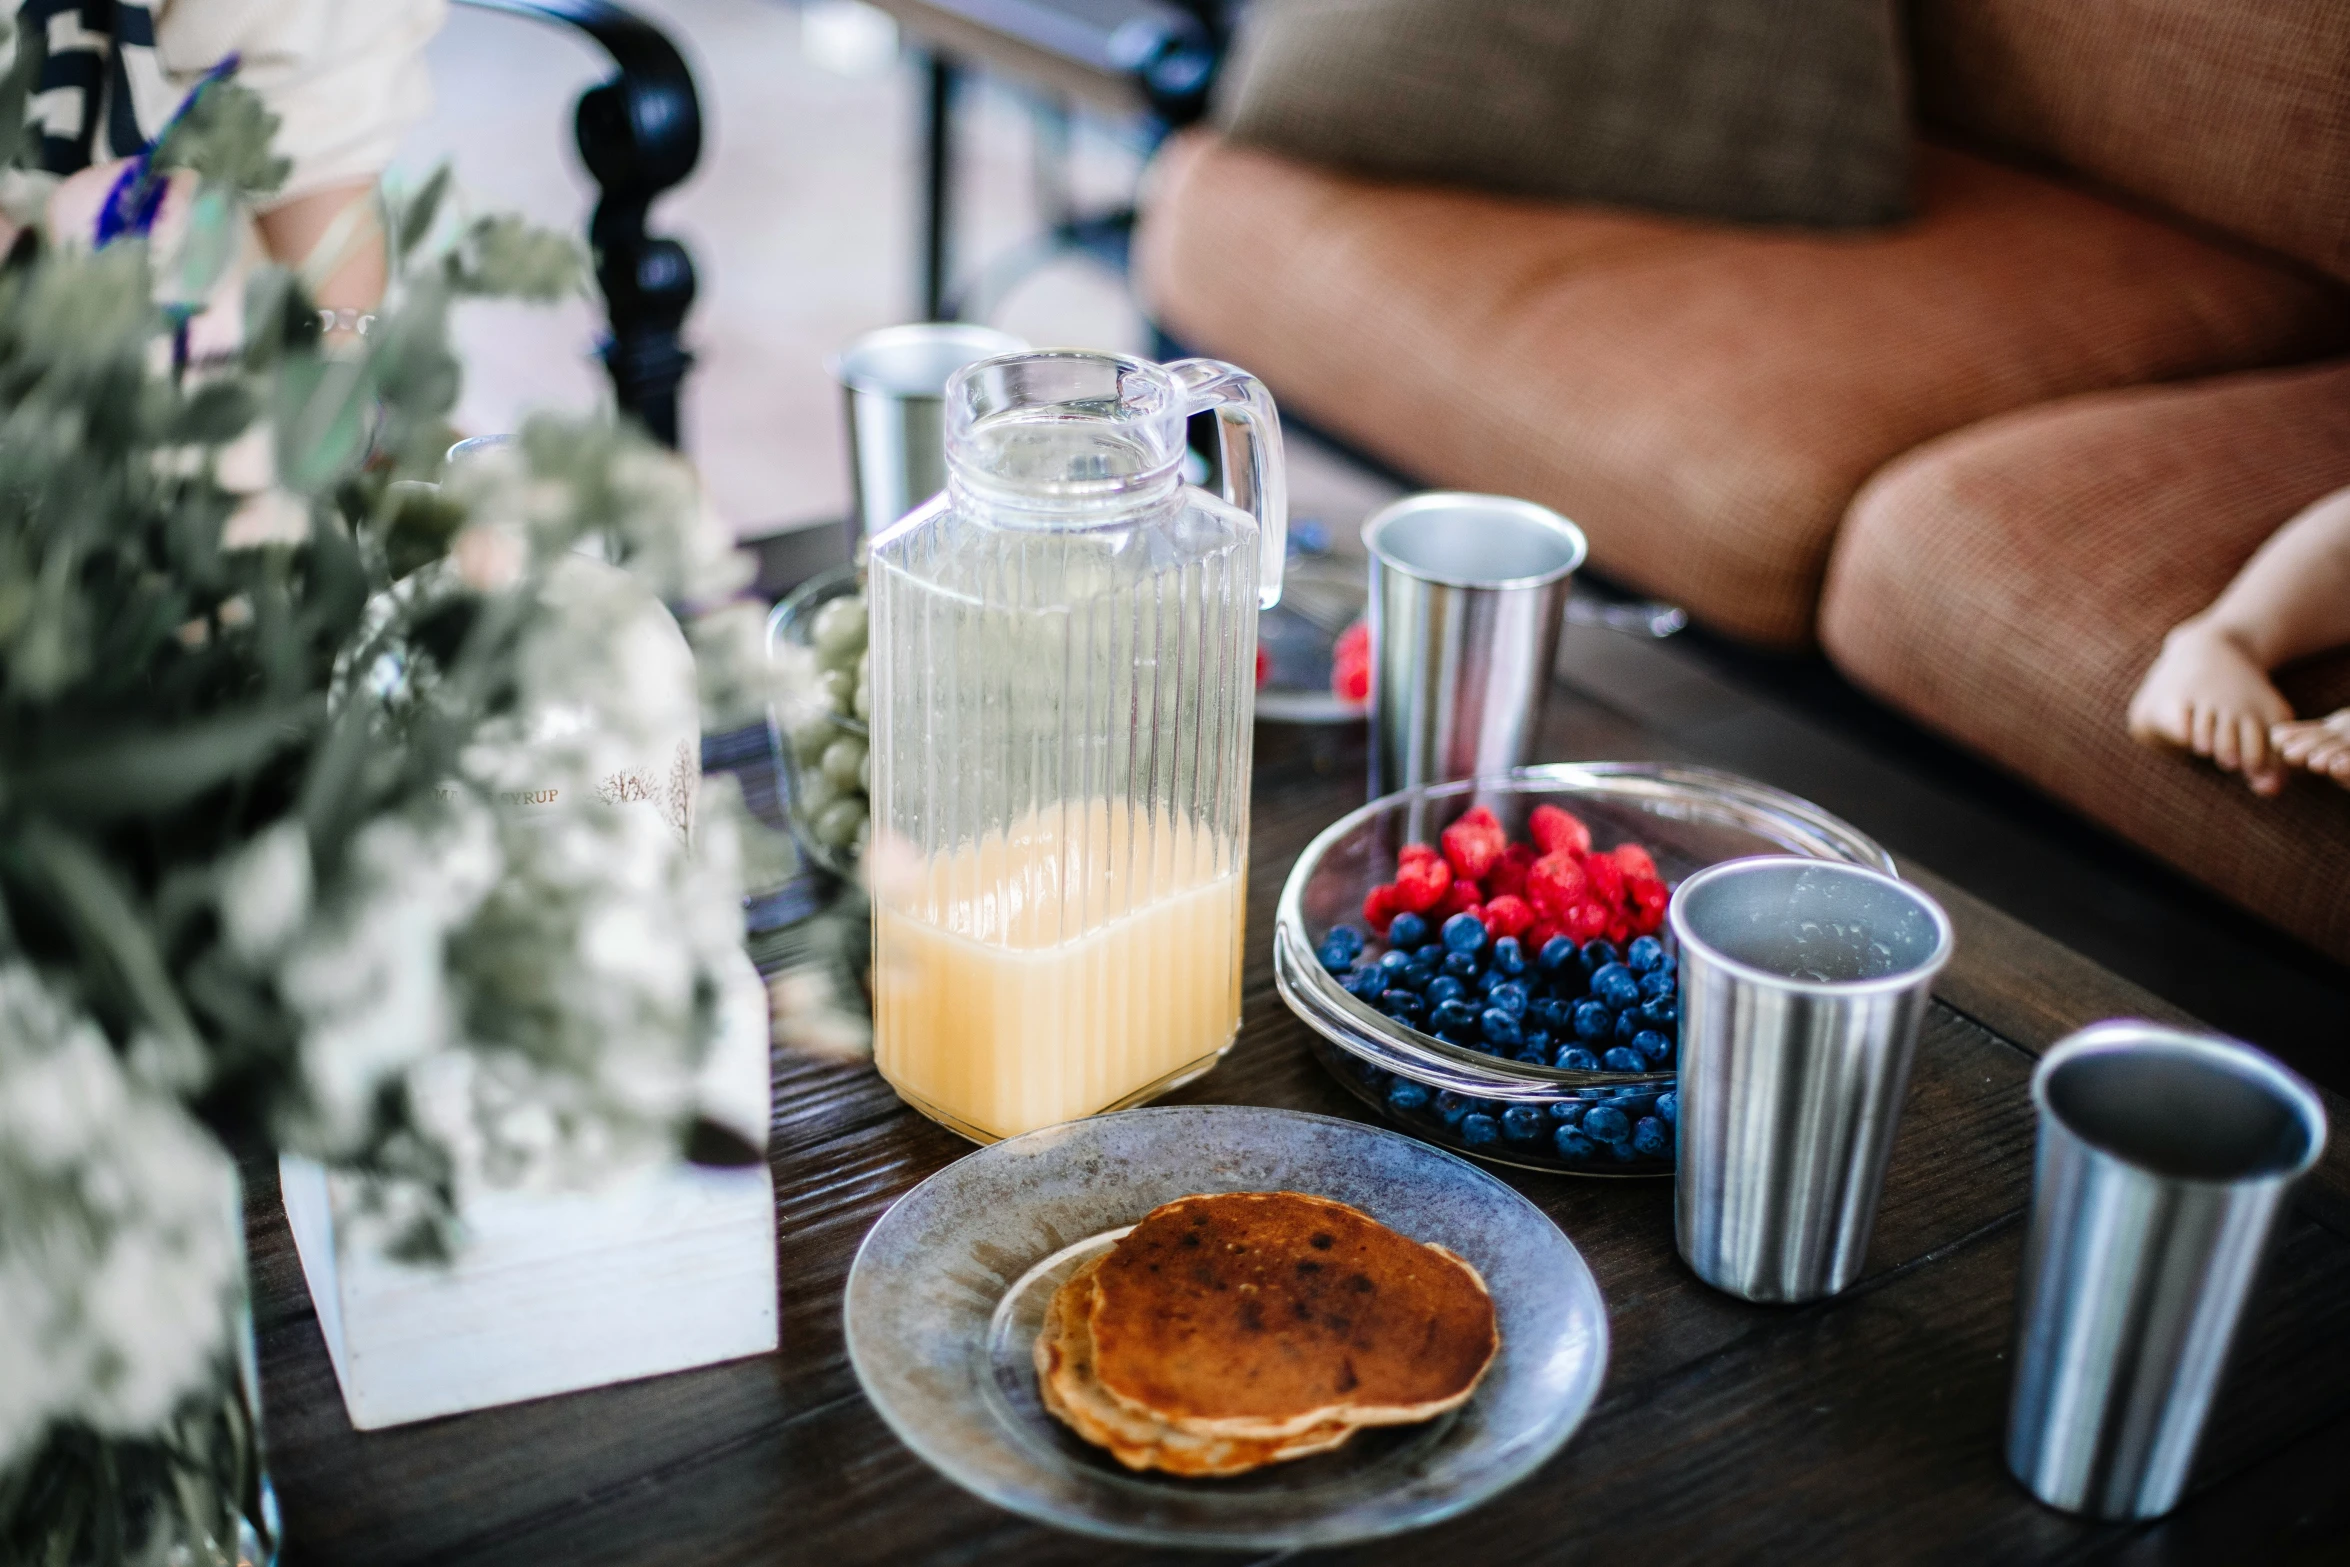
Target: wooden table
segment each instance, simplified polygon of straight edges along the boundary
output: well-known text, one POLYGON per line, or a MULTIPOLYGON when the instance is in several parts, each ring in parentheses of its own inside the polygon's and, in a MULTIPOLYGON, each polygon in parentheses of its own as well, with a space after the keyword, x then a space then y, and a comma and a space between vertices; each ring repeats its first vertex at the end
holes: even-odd
MULTIPOLYGON (((1960 942, 1927 1027, 1864 1278, 1846 1297, 1801 1309, 1752 1307, 1700 1286, 1674 1255, 1670 1185, 1500 1172, 1556 1219, 1589 1261, 1611 1310, 1612 1362, 1595 1412, 1563 1452, 1511 1492, 1437 1531, 1289 1560, 1362 1563, 1700 1562, 2272 1562, 2350 1558, 2350 1108, 2328 1095, 2334 1149, 2304 1188, 2205 1445, 2190 1500, 2163 1525, 2137 1529, 2077 1521, 2038 1507, 2005 1475, 2000 1454, 2033 1128, 2026 1086, 2035 1053, 2075 1026, 2107 1015, 2177 1016, 2160 1002, 1911 865, 1950 907, 1960 942)), ((938 1563, 1071 1564, 1247 1560, 1118 1548, 1030 1523, 960 1492, 896 1442, 861 1395, 842 1351, 840 1293, 853 1248, 892 1201, 970 1147, 902 1106, 869 1069, 779 1059, 773 1146, 781 1247, 783 1348, 771 1357, 364 1436, 349 1429, 272 1188, 257 1182, 251 1212, 268 1442, 294 1564, 561 1564, 938 1563)), ((1229 1060, 1176 1099, 1278 1105, 1359 1118, 1365 1112, 1307 1056, 1303 1029, 1274 995, 1266 937, 1279 887, 1309 836, 1361 799, 1361 735, 1267 727, 1259 733, 1243 1033, 1229 1060)), ((1632 758, 1676 755, 1662 738, 1562 689, 1549 719, 1552 755, 1632 758)))

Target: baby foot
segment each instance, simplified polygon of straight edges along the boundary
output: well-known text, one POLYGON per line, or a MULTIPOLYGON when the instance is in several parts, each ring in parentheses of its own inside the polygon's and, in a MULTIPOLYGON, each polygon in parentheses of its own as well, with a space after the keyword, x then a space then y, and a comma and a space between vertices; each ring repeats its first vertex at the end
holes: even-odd
POLYGON ((2241 773, 2256 794, 2276 795, 2284 783, 2283 765, 2270 742, 2271 729, 2292 722, 2292 710, 2264 673, 2231 636, 2193 619, 2173 629, 2131 701, 2128 712, 2128 730, 2140 743, 2173 745, 2206 757, 2224 770, 2241 773))
POLYGON ((2344 708, 2322 719, 2275 724, 2270 732, 2274 748, 2284 761, 2350 788, 2350 708, 2344 708))

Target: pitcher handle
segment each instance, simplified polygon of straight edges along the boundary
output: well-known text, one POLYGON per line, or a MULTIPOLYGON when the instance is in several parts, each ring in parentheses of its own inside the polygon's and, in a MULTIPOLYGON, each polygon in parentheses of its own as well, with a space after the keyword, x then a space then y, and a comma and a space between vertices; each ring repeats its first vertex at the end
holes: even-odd
POLYGON ((1230 364, 1200 357, 1173 362, 1164 367, 1186 395, 1185 416, 1211 411, 1216 415, 1221 488, 1225 501, 1254 515, 1261 532, 1260 609, 1270 609, 1279 602, 1286 554, 1286 475, 1278 415, 1271 395, 1256 377, 1230 364))

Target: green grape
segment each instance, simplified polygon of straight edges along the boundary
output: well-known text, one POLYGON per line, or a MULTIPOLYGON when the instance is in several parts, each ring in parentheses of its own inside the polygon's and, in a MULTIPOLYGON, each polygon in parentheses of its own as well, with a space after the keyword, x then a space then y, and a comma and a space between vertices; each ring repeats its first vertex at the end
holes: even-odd
POLYGON ((830 600, 818 610, 811 628, 811 641, 825 664, 846 663, 848 656, 865 649, 867 638, 867 609, 862 597, 852 595, 830 600))
POLYGON ((860 757, 857 769, 857 785, 860 790, 870 795, 871 790, 870 773, 870 752, 860 757))
POLYGON ((844 797, 841 787, 819 768, 809 768, 801 771, 793 782, 791 805, 803 820, 812 823, 822 811, 844 797))
POLYGON ((805 766, 813 766, 840 733, 829 717, 819 716, 804 721, 793 728, 790 735, 790 743, 795 761, 805 766))
POLYGON ((818 842, 829 848, 837 850, 845 849, 858 840, 867 823, 867 812, 863 802, 857 798, 843 797, 829 805, 812 821, 811 830, 818 842))
POLYGON ((819 680, 828 705, 838 714, 850 710, 857 686, 856 677, 846 670, 827 670, 820 673, 819 680))
POLYGON ((844 735, 826 748, 821 759, 821 770, 835 783, 845 789, 853 785, 862 786, 862 777, 867 750, 866 743, 853 735, 844 735))

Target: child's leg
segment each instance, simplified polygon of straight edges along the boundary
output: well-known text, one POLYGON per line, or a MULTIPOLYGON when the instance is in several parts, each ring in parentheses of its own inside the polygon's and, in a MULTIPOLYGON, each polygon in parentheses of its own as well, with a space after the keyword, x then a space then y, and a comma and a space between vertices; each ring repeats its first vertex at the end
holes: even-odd
POLYGON ((2268 540, 2206 611, 2174 628, 2129 706, 2129 730, 2143 742, 2173 744, 2211 758, 2221 768, 2242 773, 2257 793, 2269 794, 2281 787, 2286 761, 2271 731, 2293 718, 2289 707, 2268 680, 2267 671, 2307 654, 2350 643, 2350 488, 2312 503, 2268 540))

